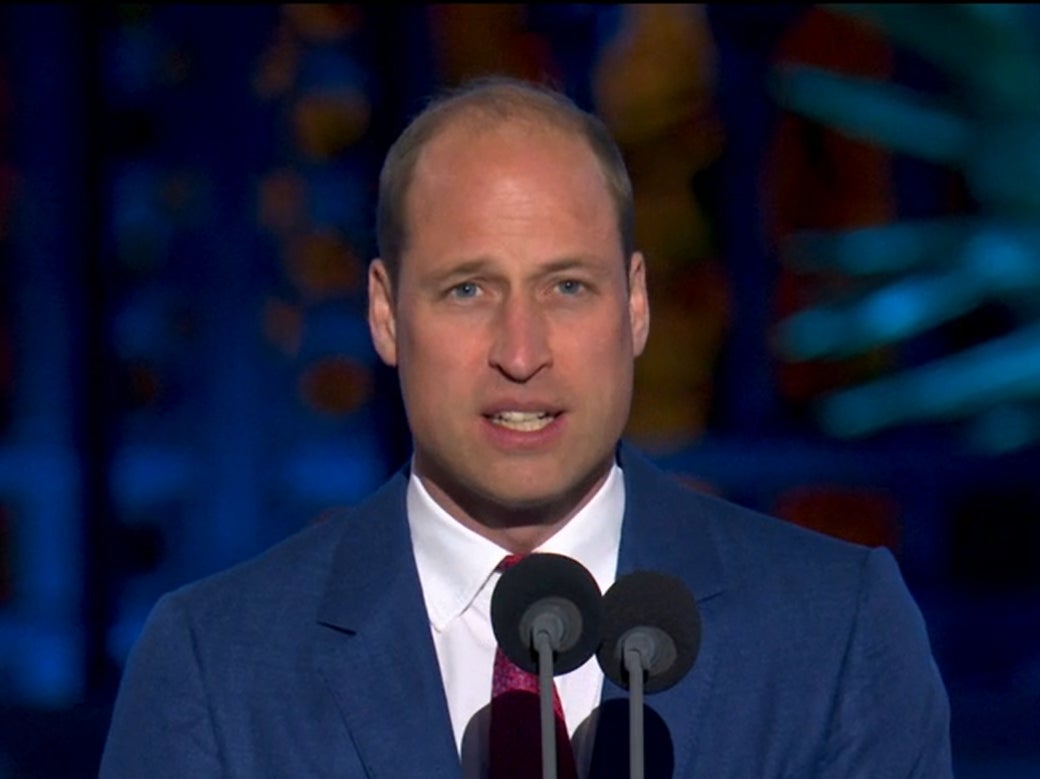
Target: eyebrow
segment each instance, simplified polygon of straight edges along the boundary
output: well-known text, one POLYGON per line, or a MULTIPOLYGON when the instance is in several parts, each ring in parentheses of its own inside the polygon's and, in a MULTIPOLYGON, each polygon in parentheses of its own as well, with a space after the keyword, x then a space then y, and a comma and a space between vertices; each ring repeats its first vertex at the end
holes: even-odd
POLYGON ((603 270, 597 264, 590 261, 589 258, 577 257, 568 257, 550 262, 541 267, 540 272, 544 275, 549 275, 560 272, 574 270, 583 270, 598 273, 603 270))
MULTIPOLYGON (((461 262, 442 271, 432 273, 428 278, 435 283, 443 283, 457 277, 485 274, 490 271, 497 275, 496 264, 492 259, 485 257, 481 257, 461 262)), ((533 275, 538 276, 547 276, 562 272, 577 270, 583 270, 599 274, 600 270, 597 265, 586 258, 579 256, 573 256, 550 261, 538 266, 533 275)))
POLYGON ((457 276, 464 276, 482 273, 491 267, 493 263, 489 258, 478 258, 461 262, 445 269, 436 271, 430 274, 430 278, 436 280, 447 280, 457 276))

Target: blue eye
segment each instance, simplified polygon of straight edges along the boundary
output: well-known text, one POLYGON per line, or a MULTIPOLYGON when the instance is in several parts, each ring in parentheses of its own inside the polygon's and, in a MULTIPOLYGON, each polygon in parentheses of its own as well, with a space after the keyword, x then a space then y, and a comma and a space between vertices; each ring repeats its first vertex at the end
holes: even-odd
POLYGON ((479 288, 477 284, 473 282, 463 282, 451 288, 449 293, 452 297, 466 299, 475 297, 479 292, 479 288))
POLYGON ((562 294, 570 296, 579 294, 585 289, 585 285, 580 281, 572 279, 569 279, 558 282, 557 288, 562 294))

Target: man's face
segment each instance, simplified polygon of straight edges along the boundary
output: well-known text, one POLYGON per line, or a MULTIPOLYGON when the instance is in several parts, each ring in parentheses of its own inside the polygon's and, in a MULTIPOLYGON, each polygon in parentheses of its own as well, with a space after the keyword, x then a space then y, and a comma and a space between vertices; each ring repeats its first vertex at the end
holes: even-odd
POLYGON ((456 518, 493 527, 507 525, 521 516, 547 522, 565 519, 583 504, 604 479, 630 410, 634 359, 645 345, 649 318, 642 256, 635 254, 626 273, 613 201, 594 155, 580 138, 549 129, 515 124, 477 132, 458 125, 439 134, 421 154, 407 199, 408 243, 392 292, 382 263, 375 261, 370 270, 370 323, 377 352, 386 363, 397 366, 415 450, 415 468, 429 491, 456 518))

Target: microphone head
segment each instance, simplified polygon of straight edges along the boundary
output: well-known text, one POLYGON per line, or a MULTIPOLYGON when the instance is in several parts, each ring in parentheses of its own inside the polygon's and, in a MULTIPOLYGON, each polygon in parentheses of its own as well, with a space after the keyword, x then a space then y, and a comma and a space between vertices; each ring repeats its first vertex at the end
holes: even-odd
POLYGON ((496 640, 506 656, 518 666, 532 673, 538 673, 538 655, 533 642, 533 621, 540 616, 551 615, 563 628, 554 658, 554 674, 566 673, 582 665, 595 651, 600 639, 602 619, 602 597, 598 585, 589 571, 576 561, 566 556, 546 553, 535 553, 527 556, 503 573, 492 596, 491 617, 496 640))
POLYGON ((652 644, 656 650, 646 673, 644 692, 649 693, 662 691, 676 684, 692 667, 699 651, 701 638, 701 619, 692 594, 679 578, 649 571, 638 571, 619 578, 603 597, 603 641, 597 652, 597 658, 606 676, 620 686, 628 689, 629 681, 624 655, 626 642, 636 636, 652 644))

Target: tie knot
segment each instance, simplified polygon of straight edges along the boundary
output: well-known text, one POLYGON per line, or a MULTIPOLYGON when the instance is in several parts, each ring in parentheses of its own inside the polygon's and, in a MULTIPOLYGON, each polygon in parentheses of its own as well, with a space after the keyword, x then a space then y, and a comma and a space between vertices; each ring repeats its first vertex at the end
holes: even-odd
POLYGON ((523 554, 511 554, 504 557, 497 566, 497 570, 504 571, 514 566, 527 556, 523 554))

